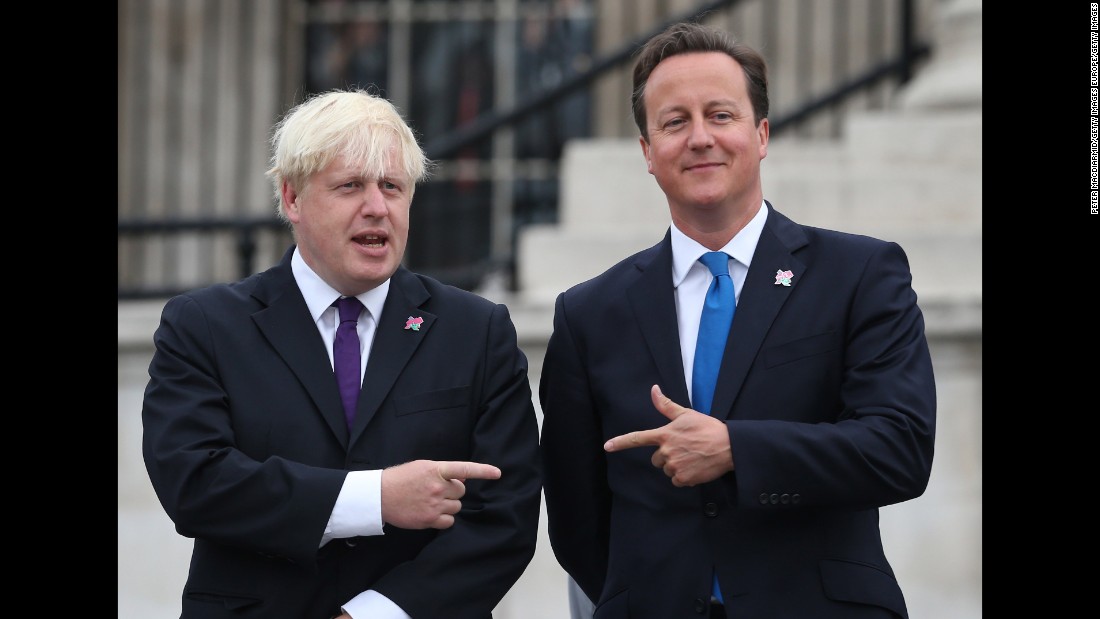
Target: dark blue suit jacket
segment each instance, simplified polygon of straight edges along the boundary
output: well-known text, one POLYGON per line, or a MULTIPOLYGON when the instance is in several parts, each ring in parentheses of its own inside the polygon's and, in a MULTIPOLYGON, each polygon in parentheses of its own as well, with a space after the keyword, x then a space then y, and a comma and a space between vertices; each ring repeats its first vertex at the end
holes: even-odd
POLYGON ((540 506, 537 423, 524 358, 506 307, 400 268, 395 274, 377 328, 352 431, 347 429, 335 379, 323 342, 291 273, 289 250, 280 265, 234 284, 213 286, 170 299, 163 311, 142 412, 144 457, 153 487, 180 534, 194 538, 194 551, 182 601, 183 617, 327 619, 339 613, 339 605, 367 588, 379 591, 415 617, 489 619, 491 611, 522 573, 534 554, 540 506), (478 461, 499 466, 503 477, 493 481, 470 480, 454 526, 445 530, 402 530, 386 525, 385 535, 334 540, 318 546, 347 471, 384 468, 417 459, 478 461), (408 317, 423 317, 419 331, 404 328, 408 317))
POLYGON ((558 560, 597 604, 596 618, 670 619, 700 616, 710 592, 712 569, 717 571, 730 617, 800 619, 908 617, 903 596, 881 545, 877 508, 921 496, 929 480, 934 445, 935 391, 930 355, 906 257, 899 245, 866 237, 798 225, 768 206, 768 217, 740 295, 714 395, 712 414, 727 424, 736 471, 697 487, 678 488, 650 462, 653 446, 606 454, 601 445, 614 436, 667 424, 650 402, 650 386, 657 383, 674 402, 690 407, 681 358, 672 278, 670 237, 559 295, 540 385, 543 412, 542 449, 550 540, 558 560), (793 271, 791 287, 776 285, 776 270, 793 271))

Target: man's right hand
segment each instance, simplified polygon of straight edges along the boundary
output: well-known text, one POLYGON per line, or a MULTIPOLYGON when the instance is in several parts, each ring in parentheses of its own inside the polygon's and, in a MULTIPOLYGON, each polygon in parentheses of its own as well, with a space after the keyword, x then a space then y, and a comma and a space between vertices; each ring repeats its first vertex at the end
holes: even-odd
POLYGON ((495 466, 474 462, 417 460, 383 470, 381 481, 382 518, 384 522, 404 529, 449 528, 454 524, 454 515, 461 510, 461 498, 465 493, 464 480, 469 479, 500 479, 501 471, 495 466))

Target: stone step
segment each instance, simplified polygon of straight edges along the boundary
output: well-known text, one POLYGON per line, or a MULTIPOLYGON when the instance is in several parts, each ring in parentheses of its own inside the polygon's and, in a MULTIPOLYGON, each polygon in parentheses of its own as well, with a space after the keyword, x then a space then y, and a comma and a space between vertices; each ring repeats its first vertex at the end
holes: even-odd
POLYGON ((982 188, 980 172, 929 163, 898 165, 872 163, 824 162, 781 162, 782 154, 777 153, 775 164, 766 163, 761 173, 765 197, 779 210, 800 223, 858 232, 866 226, 885 227, 958 228, 981 229, 982 188))
MULTIPOLYGON (((608 236, 599 231, 565 232, 551 225, 533 226, 522 236, 518 268, 520 299, 540 306, 551 303, 558 293, 577 283, 590 279, 626 257, 659 241, 667 227, 653 228, 646 236, 632 235, 608 236)), ((921 231, 878 228, 869 225, 862 233, 898 243, 906 251, 913 275, 913 285, 921 299, 937 302, 955 301, 968 303, 981 301, 982 294, 982 237, 980 231, 955 230, 921 231)))
POLYGON ((920 110, 898 111, 866 111, 850 115, 843 126, 843 147, 853 160, 884 165, 932 164, 980 171, 982 163, 982 111, 977 109, 929 112, 920 110))
MULTIPOLYGON (((923 113, 861 113, 849 119, 843 141, 804 141, 788 138, 773 140, 761 168, 765 196, 783 212, 804 223, 845 229, 871 221, 905 227, 941 222, 943 226, 980 228, 982 195, 981 170, 981 114, 963 111, 935 116, 923 113)), ((562 191, 558 223, 563 230, 605 230, 609 234, 638 234, 669 221, 666 201, 654 178, 647 171, 640 147, 635 139, 571 140, 563 155, 561 167, 562 191)))
POLYGON ((656 225, 668 225, 669 219, 667 202, 653 176, 648 173, 641 147, 636 139, 573 139, 566 144, 561 161, 561 190, 559 206, 559 226, 566 231, 604 230, 611 234, 645 233, 656 225))

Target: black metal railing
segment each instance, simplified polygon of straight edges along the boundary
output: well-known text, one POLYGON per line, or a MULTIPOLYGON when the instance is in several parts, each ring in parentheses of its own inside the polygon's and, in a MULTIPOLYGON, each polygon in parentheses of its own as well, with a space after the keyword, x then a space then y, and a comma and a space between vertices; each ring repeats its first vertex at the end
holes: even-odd
MULTIPOLYGON (((176 236, 191 233, 232 233, 234 237, 234 252, 237 259, 237 276, 244 277, 255 272, 255 260, 258 234, 265 231, 273 232, 288 231, 288 225, 276 217, 239 217, 142 220, 118 220, 118 233, 120 238, 127 236, 146 237, 152 235, 167 235, 176 236)), ((148 286, 124 287, 120 285, 118 291, 118 300, 133 300, 169 297, 184 291, 179 286, 148 286)))
MULTIPOLYGON (((689 12, 667 21, 593 62, 588 69, 574 74, 552 88, 523 99, 510 109, 489 111, 438 139, 429 142, 424 149, 430 158, 437 161, 452 157, 461 150, 484 140, 502 128, 511 126, 552 107, 573 93, 589 87, 602 76, 625 65, 644 41, 676 21, 691 20, 735 4, 739 0, 720 0, 706 3, 689 12)), ((806 101, 780 116, 771 118, 771 132, 774 137, 859 94, 891 80, 900 87, 912 76, 915 64, 930 54, 931 46, 915 38, 915 0, 901 0, 898 17, 899 47, 892 57, 806 101)), ((145 238, 155 234, 169 236, 196 233, 232 233, 235 237, 238 277, 244 277, 256 271, 255 259, 258 234, 286 231, 286 224, 274 217, 228 217, 189 219, 118 219, 120 245, 124 238, 145 238)), ((462 287, 471 288, 486 274, 505 267, 510 271, 515 267, 514 255, 453 267, 446 270, 421 268, 417 270, 462 287)), ((124 285, 120 282, 118 289, 119 301, 164 297, 183 292, 183 287, 147 285, 124 285)))

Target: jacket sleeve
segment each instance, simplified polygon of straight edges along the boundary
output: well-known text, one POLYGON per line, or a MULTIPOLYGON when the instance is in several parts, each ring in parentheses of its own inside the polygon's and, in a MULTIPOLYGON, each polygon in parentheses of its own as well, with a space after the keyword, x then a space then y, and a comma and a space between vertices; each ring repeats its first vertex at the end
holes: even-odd
POLYGON ((565 293, 556 299, 553 332, 549 341, 541 376, 539 391, 543 415, 541 451, 545 473, 544 490, 546 501, 549 537, 557 560, 592 601, 598 601, 604 584, 608 563, 611 495, 607 482, 607 465, 600 425, 578 346, 571 329, 565 293))
POLYGON ((239 449, 232 419, 231 405, 240 405, 222 384, 217 348, 219 343, 203 307, 189 296, 177 296, 167 303, 154 336, 155 350, 149 369, 150 378, 145 391, 142 411, 144 460, 153 488, 180 535, 202 538, 307 565, 314 563, 324 529, 346 474, 344 470, 311 466, 274 456, 259 462, 239 449))
MULTIPOLYGON (((936 399, 933 372, 922 313, 918 307, 906 255, 896 243, 881 243, 865 257, 862 273, 846 299, 834 299, 827 305, 837 308, 841 347, 836 354, 839 375, 836 386, 814 387, 813 381, 799 376, 796 363, 760 370, 773 373, 773 381, 789 378, 790 401, 807 410, 801 417, 818 421, 811 423, 769 417, 729 421, 739 505, 746 508, 769 509, 777 505, 770 495, 797 497, 797 506, 860 509, 879 507, 915 498, 924 492, 930 477, 934 446, 936 399)), ((778 382, 775 389, 756 389, 753 401, 737 404, 750 412, 768 406, 768 397, 778 401, 778 382)))

